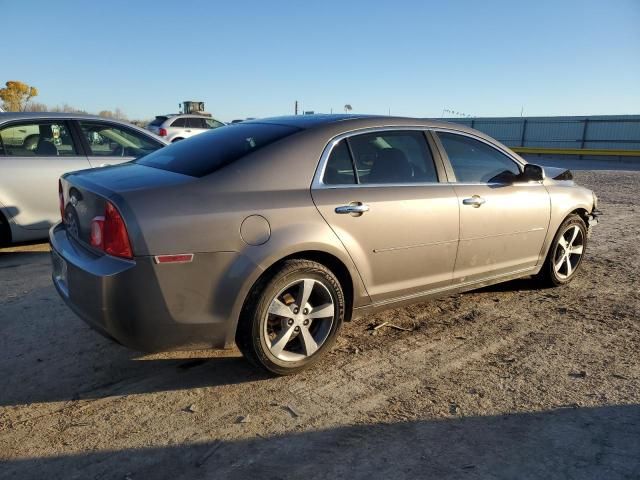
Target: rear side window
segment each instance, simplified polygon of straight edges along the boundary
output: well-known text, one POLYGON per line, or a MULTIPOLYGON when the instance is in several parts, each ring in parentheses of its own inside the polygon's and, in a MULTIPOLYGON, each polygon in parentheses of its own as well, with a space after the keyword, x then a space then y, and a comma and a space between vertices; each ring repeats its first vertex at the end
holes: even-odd
POLYGON ((156 116, 154 120, 150 122, 149 126, 161 126, 168 118, 169 117, 163 116, 156 116))
POLYGON ((351 158, 346 141, 343 139, 333 148, 326 165, 323 179, 323 183, 327 185, 334 185, 355 184, 356 182, 351 158))
POLYGON ((185 128, 186 126, 186 119, 184 118, 178 118, 172 122, 170 126, 173 127, 185 128))
POLYGON ((187 140, 171 144, 136 161, 140 164, 191 176, 200 177, 207 175, 233 162, 270 144, 299 131, 296 127, 280 125, 255 123, 251 124, 239 124, 218 128, 195 136, 187 140))
POLYGON ((46 157, 69 156, 77 156, 77 149, 69 130, 67 123, 63 121, 41 121, 33 123, 11 125, 0 130, 0 135, 5 155, 12 156, 46 157))
POLYGON ((369 134, 357 135, 349 138, 349 142, 356 166, 359 183, 366 184, 437 183, 438 179, 434 162, 423 131, 383 131, 369 134))
POLYGON ((506 155, 485 143, 467 136, 450 133, 439 132, 437 133, 446 152, 456 177, 457 182, 472 183, 510 183, 516 180, 520 172, 518 165, 506 155))

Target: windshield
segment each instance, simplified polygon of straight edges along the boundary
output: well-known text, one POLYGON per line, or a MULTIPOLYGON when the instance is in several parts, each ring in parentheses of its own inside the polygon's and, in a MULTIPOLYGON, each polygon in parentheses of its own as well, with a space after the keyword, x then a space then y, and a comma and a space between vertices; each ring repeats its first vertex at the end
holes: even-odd
POLYGON ((209 174, 263 147, 299 131, 296 127, 272 124, 239 124, 217 128, 182 141, 173 144, 139 159, 135 163, 196 177, 201 177, 209 174))

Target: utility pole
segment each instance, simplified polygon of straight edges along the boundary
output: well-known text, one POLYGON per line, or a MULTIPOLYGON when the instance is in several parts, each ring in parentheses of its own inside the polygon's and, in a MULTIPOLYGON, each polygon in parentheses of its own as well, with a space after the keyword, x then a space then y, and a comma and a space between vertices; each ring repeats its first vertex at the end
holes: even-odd
POLYGON ((294 106, 294 114, 297 115, 298 115, 298 102, 296 99, 294 106))

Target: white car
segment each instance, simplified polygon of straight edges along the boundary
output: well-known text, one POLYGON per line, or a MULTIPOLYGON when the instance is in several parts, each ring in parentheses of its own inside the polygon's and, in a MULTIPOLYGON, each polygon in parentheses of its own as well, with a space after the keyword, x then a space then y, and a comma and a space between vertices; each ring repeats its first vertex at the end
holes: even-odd
POLYGON ((208 116, 189 114, 169 114, 157 116, 146 128, 152 132, 170 142, 174 142, 226 125, 224 123, 208 116))

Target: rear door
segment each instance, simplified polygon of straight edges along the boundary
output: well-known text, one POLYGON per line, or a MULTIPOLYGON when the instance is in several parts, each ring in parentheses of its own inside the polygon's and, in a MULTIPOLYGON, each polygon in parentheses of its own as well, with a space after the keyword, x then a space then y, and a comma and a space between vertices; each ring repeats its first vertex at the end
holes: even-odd
POLYGON ((433 154, 424 131, 418 130, 383 129, 336 139, 325 149, 312 190, 313 199, 318 209, 340 239, 357 266, 373 303, 416 294, 431 289, 451 284, 458 239, 458 203, 453 186, 444 183, 444 170, 433 154))
POLYGON ((165 145, 152 137, 131 128, 118 124, 96 120, 79 120, 77 123, 82 140, 88 153, 88 158, 92 167, 97 167, 117 164, 130 161, 162 148, 165 145))
POLYGON ((45 231, 54 223, 60 220, 58 193, 58 179, 62 174, 91 167, 87 158, 82 152, 78 137, 74 135, 69 120, 47 120, 14 122, 0 127, 0 202, 14 222, 22 228, 45 231))
POLYGON ((460 241, 454 274, 455 281, 461 283, 525 270, 534 267, 538 261, 549 224, 550 214, 550 197, 542 182, 525 182, 521 180, 522 166, 507 154, 481 139, 467 134, 440 131, 436 133, 440 145, 444 150, 443 157, 453 172, 449 176, 453 182, 460 209, 460 241))

